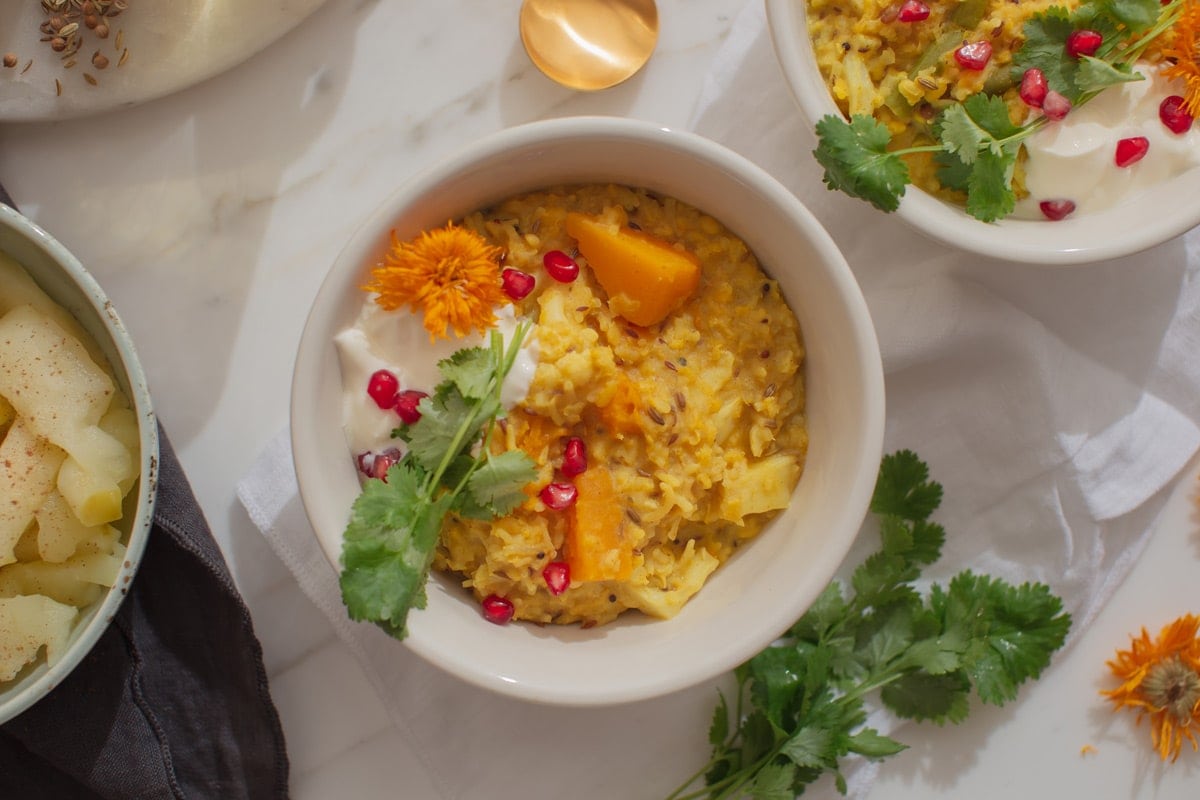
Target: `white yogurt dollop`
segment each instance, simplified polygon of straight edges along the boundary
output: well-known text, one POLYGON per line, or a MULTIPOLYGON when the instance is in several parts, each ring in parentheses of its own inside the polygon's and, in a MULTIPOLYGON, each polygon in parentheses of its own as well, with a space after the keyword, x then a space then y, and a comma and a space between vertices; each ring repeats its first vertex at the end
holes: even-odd
MULTIPOLYGON (((391 312, 382 310, 370 296, 364 304, 354 325, 338 333, 334 339, 339 358, 343 392, 343 425, 351 455, 382 452, 391 448, 403 449, 403 441, 391 438, 391 432, 402 423, 394 410, 380 408, 366 392, 372 373, 387 369, 399 379, 399 391, 417 390, 430 394, 442 379, 437 363, 460 349, 484 345, 485 337, 481 334, 430 341, 420 315, 406 311, 391 312)), ((535 331, 526 334, 514 365, 501 388, 501 401, 507 409, 525 399, 536 368, 539 352, 535 331)), ((506 306, 496 311, 497 329, 509 343, 517 324, 512 306, 506 306)))
POLYGON ((1088 102, 1071 110, 1062 121, 1050 122, 1027 139, 1026 186, 1031 195, 1018 203, 1014 216, 1044 220, 1038 204, 1047 200, 1069 200, 1075 203, 1075 216, 1104 210, 1200 165, 1200 123, 1181 135, 1170 131, 1159 118, 1159 105, 1169 95, 1183 95, 1183 83, 1165 79, 1154 66, 1140 65, 1136 70, 1147 78, 1110 87, 1088 102), (1117 141, 1133 137, 1146 137, 1150 146, 1144 158, 1124 168, 1115 164, 1117 141))

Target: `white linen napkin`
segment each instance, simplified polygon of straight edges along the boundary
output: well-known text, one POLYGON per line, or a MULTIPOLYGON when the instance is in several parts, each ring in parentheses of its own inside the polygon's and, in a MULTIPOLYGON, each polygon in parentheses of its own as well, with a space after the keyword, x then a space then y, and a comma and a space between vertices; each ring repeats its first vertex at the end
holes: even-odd
MULTIPOLYGON (((881 342, 888 390, 886 449, 912 448, 925 459, 947 492, 937 518, 949 531, 943 559, 930 570, 930 578, 944 578, 967 566, 1017 582, 1044 581, 1063 597, 1077 636, 1103 605, 1140 554, 1174 480, 1200 444, 1200 229, 1133 257, 1074 268, 1037 268, 952 251, 856 200, 825 190, 811 153, 816 141, 792 101, 772 51, 761 3, 751 1, 741 13, 710 72, 691 128, 757 161, 801 198, 834 236, 863 287, 881 342)), ((334 571, 321 552, 298 501, 287 440, 281 435, 240 484, 238 493, 252 518, 370 675, 395 723, 428 766, 445 799, 503 796, 547 796, 547 787, 571 786, 573 797, 594 798, 662 796, 707 758, 705 735, 715 696, 713 683, 658 700, 612 709, 567 712, 497 697, 441 673, 369 625, 349 623, 342 608, 334 571)), ((866 795, 876 770, 870 765, 851 771, 851 798, 866 795)), ((873 535, 863 535, 847 565, 876 546, 873 535)), ((828 786, 816 796, 837 796, 828 786)))

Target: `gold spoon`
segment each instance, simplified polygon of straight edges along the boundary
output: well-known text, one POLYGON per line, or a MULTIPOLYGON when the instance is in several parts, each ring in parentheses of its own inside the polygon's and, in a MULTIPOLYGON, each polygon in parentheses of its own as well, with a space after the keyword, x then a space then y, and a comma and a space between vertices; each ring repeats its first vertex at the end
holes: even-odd
POLYGON ((520 13, 519 26, 523 44, 533 63, 552 80, 573 89, 589 91, 611 87, 631 77, 647 62, 655 47, 658 34, 658 16, 655 0, 524 0, 520 13))

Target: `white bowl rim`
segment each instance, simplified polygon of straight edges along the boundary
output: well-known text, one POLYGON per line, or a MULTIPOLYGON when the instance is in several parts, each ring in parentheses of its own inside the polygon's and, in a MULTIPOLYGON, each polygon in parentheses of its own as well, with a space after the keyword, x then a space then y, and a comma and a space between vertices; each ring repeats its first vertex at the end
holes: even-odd
MULTIPOLYGON (((1168 214, 1141 214, 1133 225, 1124 216, 1135 203, 1120 205, 1097 213, 1055 222, 1010 218, 987 224, 968 215, 961 209, 911 185, 902 198, 896 214, 917 230, 930 238, 987 257, 1044 266, 1073 266, 1124 257, 1161 244, 1200 225, 1200 202, 1167 204, 1168 214)), ((813 127, 824 114, 841 115, 817 69, 809 37, 793 35, 794 30, 808 30, 803 0, 764 0, 770 37, 790 91, 805 118, 813 127)), ((1183 183, 1185 176, 1177 176, 1171 183, 1183 183)), ((1196 180, 1192 169, 1190 180, 1196 180)))
MULTIPOLYGON (((857 475, 844 504, 854 518, 853 530, 836 546, 823 549, 815 568, 832 577, 852 545, 868 508, 882 451, 885 415, 882 361, 869 312, 857 281, 834 241, 807 208, 790 191, 756 165, 727 148, 691 132, 629 118, 581 116, 531 122, 493 133, 417 174, 389 196, 351 236, 320 287, 299 343, 293 380, 291 424, 293 459, 305 512, 311 511, 304 487, 317 485, 316 469, 306 477, 306 464, 319 464, 319 452, 296 420, 310 418, 311 396, 303 390, 309 375, 319 367, 320 334, 312 322, 323 314, 323 300, 344 269, 344 258, 366 231, 374 230, 447 178, 495 155, 562 138, 629 139, 642 144, 663 139, 731 174, 754 175, 759 188, 798 221, 826 261, 833 266, 829 274, 846 302, 846 310, 854 321, 866 412, 857 458, 873 467, 857 475)), ((433 664, 471 684, 519 699, 554 705, 597 706, 633 702, 680 690, 725 673, 757 653, 769 640, 752 647, 726 648, 714 662, 697 665, 687 664, 675 676, 642 675, 618 685, 567 691, 522 682, 498 670, 456 659, 454 649, 411 632, 403 644, 433 664)), ((780 633, 808 607, 815 594, 799 608, 780 608, 774 613, 780 633)), ((328 561, 338 570, 338 557, 322 544, 328 561)))
POLYGON ((136 510, 129 530, 125 556, 115 584, 94 607, 81 611, 92 616, 73 631, 66 650, 53 665, 40 664, 35 671, 5 689, 10 692, 19 685, 21 691, 0 705, 0 723, 16 717, 50 692, 77 667, 107 629, 125 598, 141 561, 153 522, 158 478, 159 446, 157 419, 146 378, 131 337, 105 292, 72 252, 37 224, 16 210, 0 203, 0 225, 17 230, 35 247, 55 261, 78 288, 107 330, 120 360, 113 368, 124 373, 129 382, 130 400, 139 419, 140 465, 136 510))

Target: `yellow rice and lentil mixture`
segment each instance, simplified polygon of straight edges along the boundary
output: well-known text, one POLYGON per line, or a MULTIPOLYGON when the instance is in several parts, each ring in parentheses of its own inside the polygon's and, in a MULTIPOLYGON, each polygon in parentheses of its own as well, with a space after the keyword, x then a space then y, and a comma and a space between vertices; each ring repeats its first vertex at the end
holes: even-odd
POLYGON ((615 185, 560 187, 518 196, 467 217, 462 223, 504 250, 503 265, 543 276, 534 292, 517 303, 518 313, 535 319, 540 358, 527 398, 503 420, 493 447, 525 450, 539 466, 539 478, 527 491, 530 499, 509 516, 485 522, 452 517, 444 525, 434 567, 457 574, 479 599, 498 594, 514 604, 515 618, 541 623, 604 624, 631 608, 662 619, 674 615, 718 567, 786 505, 802 471, 807 447, 803 376, 804 349, 799 325, 775 281, 766 275, 746 245, 712 217, 674 199, 615 185), (700 285, 684 304, 657 325, 643 329, 610 312, 605 293, 581 255, 579 279, 563 284, 544 278, 542 256, 552 249, 577 254, 575 243, 563 227, 569 210, 624 224, 691 252, 701 264, 700 285), (586 442, 589 486, 598 479, 609 487, 589 503, 582 488, 574 513, 596 517, 579 523, 604 525, 626 561, 623 579, 573 580, 565 593, 552 594, 542 573, 546 565, 565 558, 571 514, 546 508, 537 494, 561 469, 564 442, 573 435, 586 442))
MULTIPOLYGON (((930 143, 930 124, 947 104, 961 101, 978 92, 998 93, 1006 99, 1013 122, 1024 123, 1028 109, 1018 96, 1018 88, 1011 75, 1014 55, 1024 42, 1022 30, 1027 19, 1054 6, 1073 10, 1079 0, 927 0, 929 17, 916 23, 898 20, 901 0, 796 0, 806 3, 808 28, 818 66, 837 105, 845 115, 870 114, 890 128, 895 148, 930 143), (990 59, 983 70, 964 69, 956 62, 953 52, 963 44, 986 41, 993 47, 990 59)), ((942 188, 935 175, 936 167, 928 153, 906 156, 914 185, 960 203, 963 198, 942 188)))

